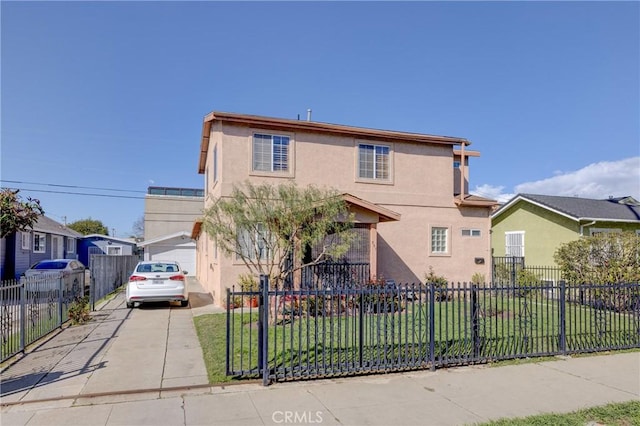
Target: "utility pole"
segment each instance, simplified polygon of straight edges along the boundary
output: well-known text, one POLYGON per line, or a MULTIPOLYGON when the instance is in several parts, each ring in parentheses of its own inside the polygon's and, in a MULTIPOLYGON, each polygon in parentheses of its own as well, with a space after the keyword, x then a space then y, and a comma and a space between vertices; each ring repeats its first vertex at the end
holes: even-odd
POLYGON ((115 228, 112 228, 112 236, 115 237, 116 237, 116 232, 115 228))

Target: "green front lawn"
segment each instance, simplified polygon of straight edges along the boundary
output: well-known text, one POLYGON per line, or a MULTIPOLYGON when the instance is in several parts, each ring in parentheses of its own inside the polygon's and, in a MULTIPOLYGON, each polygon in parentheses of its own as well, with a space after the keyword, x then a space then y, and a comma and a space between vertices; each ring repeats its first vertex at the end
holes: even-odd
POLYGON ((478 426, 546 426, 550 425, 573 426, 582 426, 592 424, 597 425, 620 426, 640 426, 640 401, 630 401, 630 402, 610 404, 603 406, 585 409, 566 414, 546 414, 531 416, 523 418, 505 419, 484 423, 478 426))

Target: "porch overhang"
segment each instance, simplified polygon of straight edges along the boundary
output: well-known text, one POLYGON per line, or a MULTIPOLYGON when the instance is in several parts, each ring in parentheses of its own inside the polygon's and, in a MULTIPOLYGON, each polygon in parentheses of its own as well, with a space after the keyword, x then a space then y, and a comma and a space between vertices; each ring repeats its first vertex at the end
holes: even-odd
POLYGON ((378 216, 378 222, 384 222, 399 221, 401 217, 400 214, 393 211, 380 206, 347 193, 343 193, 342 196, 343 200, 349 205, 349 207, 355 206, 359 208, 372 213, 378 216))
POLYGON ((499 203, 495 200, 485 198, 473 195, 467 195, 461 196, 459 195, 454 197, 454 203, 459 207, 481 207, 492 208, 496 207, 499 203))

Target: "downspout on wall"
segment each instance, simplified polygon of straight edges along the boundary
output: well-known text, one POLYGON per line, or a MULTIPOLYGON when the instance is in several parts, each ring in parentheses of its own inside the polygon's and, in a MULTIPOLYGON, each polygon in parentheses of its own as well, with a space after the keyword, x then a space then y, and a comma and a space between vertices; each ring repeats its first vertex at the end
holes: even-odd
POLYGON ((580 236, 584 236, 584 228, 587 227, 594 225, 596 222, 597 221, 592 221, 592 222, 580 225, 580 236))

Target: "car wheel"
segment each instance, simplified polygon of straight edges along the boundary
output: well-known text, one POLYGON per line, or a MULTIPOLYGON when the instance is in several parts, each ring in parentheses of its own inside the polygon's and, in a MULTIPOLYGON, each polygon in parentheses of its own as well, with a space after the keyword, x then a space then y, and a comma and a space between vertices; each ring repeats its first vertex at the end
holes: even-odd
POLYGON ((180 300, 181 307, 187 307, 188 305, 188 300, 182 300, 181 302, 180 300))
POLYGON ((130 309, 134 308, 134 302, 126 302, 126 307, 130 309))

